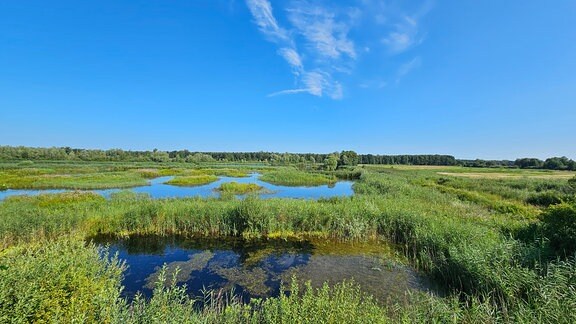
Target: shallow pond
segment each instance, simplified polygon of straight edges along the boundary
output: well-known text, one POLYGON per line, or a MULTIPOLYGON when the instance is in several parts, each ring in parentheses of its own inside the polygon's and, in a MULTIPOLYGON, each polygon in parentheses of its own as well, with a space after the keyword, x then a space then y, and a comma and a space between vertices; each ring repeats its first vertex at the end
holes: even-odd
POLYGON ((251 298, 260 298, 279 295, 282 281, 287 289, 294 275, 301 282, 310 280, 313 287, 319 287, 326 281, 330 284, 352 279, 366 292, 372 295, 381 302, 388 300, 401 301, 408 290, 429 290, 430 285, 424 279, 409 268, 397 262, 386 244, 377 242, 352 244, 318 240, 296 241, 277 240, 255 241, 243 241, 239 239, 191 240, 176 238, 160 238, 156 236, 141 236, 127 239, 93 238, 94 242, 103 246, 108 246, 112 253, 118 253, 120 259, 125 260, 128 266, 123 281, 125 287, 124 296, 131 299, 138 291, 149 298, 159 276, 160 271, 165 263, 166 279, 176 278, 178 285, 186 284, 188 292, 195 296, 201 296, 206 289, 227 292, 232 291, 246 302, 251 298))
MULTIPOLYGON (((224 182, 255 183, 264 188, 264 192, 259 196, 263 198, 295 198, 314 199, 335 197, 350 196, 353 194, 352 181, 340 181, 332 185, 325 185, 309 187, 303 186, 294 187, 288 186, 275 185, 259 180, 260 173, 253 173, 246 177, 220 177, 217 181, 204 185, 191 187, 177 186, 165 184, 165 182, 173 178, 171 176, 155 178, 151 180, 149 185, 130 188, 133 192, 149 194, 153 198, 190 197, 218 197, 219 193, 216 189, 224 182)), ((57 193, 71 190, 53 189, 43 190, 11 189, 0 191, 0 201, 10 196, 19 195, 35 195, 45 193, 57 193)), ((103 190, 89 190, 100 194, 108 198, 112 193, 120 191, 122 189, 105 189, 103 190)))

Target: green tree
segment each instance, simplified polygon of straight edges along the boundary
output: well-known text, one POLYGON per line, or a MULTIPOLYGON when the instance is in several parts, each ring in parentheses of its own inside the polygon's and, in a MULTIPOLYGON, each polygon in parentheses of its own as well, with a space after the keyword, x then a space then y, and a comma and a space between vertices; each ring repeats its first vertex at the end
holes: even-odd
POLYGON ((329 171, 333 171, 337 169, 339 159, 338 158, 337 156, 332 154, 333 155, 329 155, 324 161, 324 168, 329 171))
POLYGON ((168 152, 163 151, 159 151, 156 149, 155 148, 151 155, 151 160, 155 162, 166 162, 170 161, 170 158, 168 152))
POLYGON ((339 158, 338 165, 343 166, 354 166, 358 164, 359 160, 358 154, 356 152, 352 151, 342 151, 339 158))

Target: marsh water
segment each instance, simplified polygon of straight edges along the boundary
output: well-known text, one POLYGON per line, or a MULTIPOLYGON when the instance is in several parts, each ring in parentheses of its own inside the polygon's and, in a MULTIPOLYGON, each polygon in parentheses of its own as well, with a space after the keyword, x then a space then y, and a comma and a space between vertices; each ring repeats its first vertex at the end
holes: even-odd
POLYGON ((310 280, 313 287, 320 287, 325 281, 329 284, 352 280, 365 292, 371 294, 381 302, 389 300, 402 300, 408 290, 430 290, 430 284, 408 267, 395 260, 389 247, 383 242, 359 243, 355 244, 321 240, 290 241, 285 240, 247 241, 239 239, 196 240, 173 237, 141 236, 124 239, 115 239, 103 237, 92 238, 94 242, 107 247, 112 254, 118 253, 119 258, 125 261, 128 267, 123 280, 124 296, 131 300, 138 291, 145 296, 150 298, 163 268, 168 281, 167 285, 174 280, 179 285, 185 285, 189 294, 202 297, 205 291, 210 290, 226 293, 232 292, 246 302, 253 298, 262 298, 280 295, 282 281, 288 289, 294 275, 300 283, 310 280))
MULTIPOLYGON (((204 185, 190 187, 169 185, 164 183, 173 178, 172 176, 162 177, 156 178, 149 181, 149 185, 135 187, 128 189, 137 193, 142 193, 147 194, 154 198, 199 197, 207 198, 210 197, 218 197, 219 193, 216 189, 223 183, 227 182, 254 183, 264 188, 264 192, 259 195, 263 198, 291 198, 314 199, 335 197, 350 196, 353 194, 352 181, 340 181, 332 185, 308 186, 287 186, 275 185, 259 180, 260 173, 252 173, 247 177, 220 177, 217 181, 204 185)), ((71 190, 55 189, 38 190, 16 189, 0 190, 0 201, 10 196, 19 195, 36 195, 44 193, 57 193, 71 190)), ((123 189, 104 189, 102 190, 89 190, 100 194, 107 198, 113 193, 123 189)))

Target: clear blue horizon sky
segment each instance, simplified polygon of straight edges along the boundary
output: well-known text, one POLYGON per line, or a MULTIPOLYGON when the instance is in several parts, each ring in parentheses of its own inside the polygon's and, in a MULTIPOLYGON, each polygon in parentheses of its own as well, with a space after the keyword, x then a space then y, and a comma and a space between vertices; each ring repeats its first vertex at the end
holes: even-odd
POLYGON ((0 145, 11 145, 139 150, 243 151, 314 152, 323 153, 345 150, 377 154, 450 154, 460 158, 509 159, 524 157, 576 156, 576 2, 571 0, 542 1, 390 1, 356 0, 335 1, 265 0, 140 0, 62 1, 17 0, 0 2, 0 145))

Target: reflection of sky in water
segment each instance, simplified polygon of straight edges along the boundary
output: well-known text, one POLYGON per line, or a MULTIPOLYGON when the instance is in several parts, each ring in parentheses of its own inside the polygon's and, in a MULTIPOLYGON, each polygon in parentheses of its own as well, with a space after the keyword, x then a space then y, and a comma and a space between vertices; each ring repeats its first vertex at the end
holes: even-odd
MULTIPOLYGON (((301 281, 311 280, 314 287, 319 287, 326 281, 332 284, 352 279, 365 291, 381 300, 396 296, 401 299, 406 290, 424 288, 421 279, 410 270, 391 261, 372 255, 366 255, 359 253, 347 255, 314 254, 310 247, 290 246, 264 246, 246 248, 235 245, 232 249, 217 247, 211 248, 205 245, 195 248, 188 243, 186 249, 176 244, 167 245, 162 249, 152 245, 152 254, 146 254, 144 250, 132 247, 138 244, 137 240, 116 241, 110 248, 112 252, 119 252, 119 257, 127 262, 128 268, 122 284, 126 287, 124 297, 132 298, 137 291, 141 291, 145 296, 150 297, 162 265, 166 263, 166 278, 171 282, 173 274, 178 285, 186 284, 189 293, 200 297, 205 289, 223 289, 227 292, 231 289, 244 300, 255 297, 279 296, 281 281, 288 287, 293 275, 301 281), (175 274, 178 267, 180 272, 175 274)), ((149 241, 144 246, 150 247, 149 241)))
MULTIPOLYGON (((173 178, 172 176, 155 178, 150 181, 150 185, 131 188, 133 192, 147 194, 154 198, 187 197, 218 197, 219 193, 215 190, 223 183, 235 181, 241 183, 254 183, 264 188, 267 192, 260 195, 263 198, 295 198, 314 199, 344 196, 351 196, 353 193, 352 186, 353 182, 349 181, 340 181, 333 185, 325 185, 309 187, 303 186, 294 187, 275 185, 266 182, 260 181, 258 173, 253 173, 246 177, 221 177, 216 181, 206 185, 192 187, 174 186, 163 183, 173 178)), ((70 190, 53 189, 43 190, 17 190, 9 189, 0 192, 0 200, 12 195, 35 195, 43 193, 58 193, 70 190)), ((90 190, 104 196, 108 199, 112 193, 120 191, 122 189, 106 189, 102 190, 90 190)))

